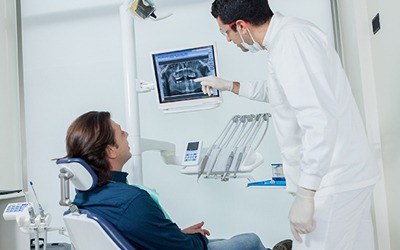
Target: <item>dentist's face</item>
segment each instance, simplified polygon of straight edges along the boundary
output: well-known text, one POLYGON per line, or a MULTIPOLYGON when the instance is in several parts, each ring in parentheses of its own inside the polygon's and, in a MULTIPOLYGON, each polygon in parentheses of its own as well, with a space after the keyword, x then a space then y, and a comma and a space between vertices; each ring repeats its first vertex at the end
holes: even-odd
POLYGON ((242 41, 238 32, 240 31, 234 31, 232 28, 233 25, 226 24, 222 23, 222 22, 218 16, 217 19, 216 19, 220 30, 226 38, 226 39, 228 42, 232 42, 244 52, 248 52, 248 50, 246 49, 241 45, 242 41))

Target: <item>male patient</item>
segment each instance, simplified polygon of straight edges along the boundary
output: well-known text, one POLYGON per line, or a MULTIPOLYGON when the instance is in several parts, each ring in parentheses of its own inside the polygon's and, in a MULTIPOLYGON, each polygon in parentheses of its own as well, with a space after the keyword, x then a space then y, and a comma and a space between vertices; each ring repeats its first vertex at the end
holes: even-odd
MULTIPOLYGON (((209 231, 203 228, 204 221, 182 230, 170 220, 156 199, 152 198, 146 190, 127 184, 127 173, 121 171, 123 166, 131 157, 130 149, 127 139, 128 133, 122 130, 120 126, 112 120, 109 112, 101 112, 91 111, 80 116, 69 127, 66 138, 67 157, 74 157, 83 159, 90 165, 99 178, 98 187, 92 191, 86 192, 78 192, 73 203, 79 207, 94 212, 108 221, 137 249, 229 249, 233 250, 238 249, 242 250, 251 249, 266 249, 256 234, 251 233, 238 235, 226 240, 209 240, 205 237, 210 235, 209 231)), ((277 246, 273 249, 287 249, 277 246)))

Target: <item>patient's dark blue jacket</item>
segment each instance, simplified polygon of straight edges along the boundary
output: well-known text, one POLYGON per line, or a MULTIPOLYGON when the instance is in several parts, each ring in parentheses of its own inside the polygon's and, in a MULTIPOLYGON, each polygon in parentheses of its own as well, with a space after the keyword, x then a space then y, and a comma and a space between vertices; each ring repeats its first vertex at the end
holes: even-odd
POLYGON ((193 234, 184 234, 178 226, 170 220, 166 218, 162 211, 146 191, 134 186, 127 184, 127 173, 123 172, 112 172, 112 178, 110 182, 103 186, 87 192, 77 192, 73 203, 80 208, 86 209, 100 216, 112 224, 136 249, 207 249, 208 239, 199 233, 193 234))

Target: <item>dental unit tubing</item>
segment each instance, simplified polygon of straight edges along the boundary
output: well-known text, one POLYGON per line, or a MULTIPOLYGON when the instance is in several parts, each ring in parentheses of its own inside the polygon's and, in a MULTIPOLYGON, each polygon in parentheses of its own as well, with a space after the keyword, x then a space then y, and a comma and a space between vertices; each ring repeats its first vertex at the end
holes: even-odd
MULTIPOLYGON (((247 135, 250 135, 247 139, 246 143, 241 155, 239 155, 241 161, 246 161, 249 154, 252 150, 256 150, 260 143, 259 142, 257 146, 253 148, 252 145, 255 139, 255 138, 259 131, 261 127, 263 122, 268 120, 263 119, 263 117, 267 114, 260 114, 255 118, 254 125, 251 129, 251 132, 247 135)), ((240 162, 239 163, 236 167, 234 173, 234 177, 236 177, 236 175, 240 166, 240 162)), ((265 133, 263 133, 262 138, 261 136, 260 142, 265 135, 265 133)), ((269 122, 267 125, 265 131, 268 129, 269 122)))
MULTIPOLYGON (((263 163, 263 158, 261 154, 255 151, 258 147, 263 139, 269 126, 269 118, 271 115, 267 113, 262 113, 264 114, 236 115, 231 118, 222 132, 209 149, 198 167, 197 175, 199 179, 204 172, 206 173, 205 178, 221 179, 223 181, 227 181, 231 177, 235 178, 240 177, 244 177, 250 179, 248 175, 244 176, 243 173, 250 172, 263 163), (265 124, 265 130, 261 136, 257 136, 264 124, 265 124), (237 176, 238 172, 242 175, 237 176), (257 137, 261 138, 256 141, 257 137)), ((180 171, 185 174, 194 174, 188 166, 180 171)))
MULTIPOLYGON (((259 118, 263 115, 262 114, 258 114, 253 121, 253 120, 254 117, 248 118, 248 121, 252 121, 254 122, 253 123, 252 125, 243 138, 244 145, 243 150, 239 152, 233 173, 233 177, 236 178, 237 174, 237 173, 242 162, 242 161, 246 161, 247 153, 251 151, 251 144, 253 143, 254 139, 262 125, 262 120, 259 118)), ((227 169, 222 179, 226 181, 227 179, 227 175, 229 175, 229 170, 231 169, 227 169)), ((236 155, 236 151, 235 149, 235 153, 236 155)), ((268 127, 267 125, 266 130, 268 127)), ((263 135, 262 138, 264 137, 263 135)))
POLYGON ((210 158, 210 156, 214 149, 221 143, 223 139, 226 135, 230 129, 233 124, 234 118, 233 116, 232 120, 231 118, 228 123, 225 127, 223 131, 213 144, 208 150, 201 163, 200 167, 198 171, 198 176, 197 180, 199 180, 199 179, 204 172, 207 166, 208 166, 208 162, 210 158))
POLYGON ((225 171, 225 172, 221 179, 226 182, 229 178, 227 178, 228 175, 233 163, 234 158, 238 148, 238 144, 239 144, 242 138, 240 135, 242 135, 244 132, 248 121, 247 116, 242 116, 240 119, 241 125, 242 127, 233 145, 233 149, 230 154, 227 160, 225 171))
POLYGON ((222 148, 226 148, 227 147, 234 136, 240 124, 239 121, 240 117, 238 116, 234 116, 231 121, 230 125, 227 130, 223 134, 221 140, 217 145, 215 149, 217 151, 215 154, 214 159, 211 164, 208 171, 207 176, 210 175, 213 170, 218 159, 218 155, 220 154, 222 148), (230 131, 233 125, 235 125, 232 130, 233 131, 230 131))

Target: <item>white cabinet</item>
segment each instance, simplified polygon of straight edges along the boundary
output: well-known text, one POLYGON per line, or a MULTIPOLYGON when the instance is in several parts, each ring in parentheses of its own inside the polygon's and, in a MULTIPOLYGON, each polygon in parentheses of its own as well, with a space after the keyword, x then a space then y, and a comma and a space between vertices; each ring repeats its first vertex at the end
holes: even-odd
POLYGON ((21 107, 20 80, 19 76, 18 29, 18 5, 18 1, 14 0, 1 0, 0 3, 0 190, 22 189, 23 185, 23 170, 22 145, 21 107))

